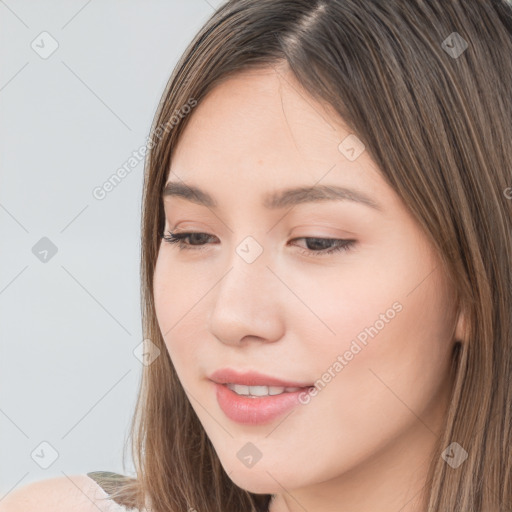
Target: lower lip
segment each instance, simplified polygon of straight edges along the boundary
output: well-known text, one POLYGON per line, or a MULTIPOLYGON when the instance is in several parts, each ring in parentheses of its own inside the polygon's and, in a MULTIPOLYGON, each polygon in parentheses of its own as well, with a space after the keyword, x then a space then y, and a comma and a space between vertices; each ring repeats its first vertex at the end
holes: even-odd
POLYGON ((302 393, 307 393, 309 388, 303 388, 298 391, 253 398, 239 395, 230 389, 225 385, 214 383, 216 390, 216 396, 220 407, 227 417, 232 420, 239 423, 251 425, 256 425, 268 423, 292 409, 301 403, 299 398, 302 393))

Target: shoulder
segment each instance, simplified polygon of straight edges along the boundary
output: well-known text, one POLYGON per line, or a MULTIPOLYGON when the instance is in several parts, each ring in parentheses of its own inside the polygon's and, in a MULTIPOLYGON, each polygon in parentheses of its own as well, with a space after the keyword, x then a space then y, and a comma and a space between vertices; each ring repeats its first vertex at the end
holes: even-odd
MULTIPOLYGON (((100 485, 103 477, 117 475, 109 472, 94 472, 86 474, 78 474, 69 476, 51 478, 33 482, 12 491, 0 500, 0 512, 25 512, 29 511, 46 512, 68 512, 72 510, 77 512, 120 511, 125 511, 124 507, 119 507, 114 503, 105 500, 107 493, 100 485)), ((118 478, 124 478, 121 474, 118 478)))

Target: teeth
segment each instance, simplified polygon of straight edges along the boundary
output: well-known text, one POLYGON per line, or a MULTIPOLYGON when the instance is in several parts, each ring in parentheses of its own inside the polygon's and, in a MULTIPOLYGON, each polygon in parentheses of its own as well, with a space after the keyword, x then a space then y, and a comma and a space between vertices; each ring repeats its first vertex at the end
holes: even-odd
POLYGON ((290 387, 268 386, 250 386, 228 383, 227 387, 239 395, 248 396, 252 396, 256 397, 277 395, 286 392, 293 392, 297 391, 301 389, 300 387, 290 387))

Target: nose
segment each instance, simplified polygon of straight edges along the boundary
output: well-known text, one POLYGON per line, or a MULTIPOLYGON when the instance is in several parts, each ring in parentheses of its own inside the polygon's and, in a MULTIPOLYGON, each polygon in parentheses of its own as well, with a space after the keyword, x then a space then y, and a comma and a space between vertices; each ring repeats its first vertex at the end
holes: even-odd
POLYGON ((250 264, 236 254, 230 260, 230 266, 215 288, 212 300, 214 305, 211 311, 209 322, 210 332, 224 344, 239 345, 248 341, 269 342, 277 341, 283 336, 284 328, 284 320, 283 285, 269 267, 267 259, 262 255, 250 264))

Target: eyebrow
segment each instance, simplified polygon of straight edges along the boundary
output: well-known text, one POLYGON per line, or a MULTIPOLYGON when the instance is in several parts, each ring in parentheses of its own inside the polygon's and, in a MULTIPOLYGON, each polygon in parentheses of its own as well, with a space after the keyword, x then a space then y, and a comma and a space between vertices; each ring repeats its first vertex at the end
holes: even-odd
MULTIPOLYGON (((305 203, 318 202, 329 200, 346 201, 350 201, 361 204, 382 212, 383 210, 382 206, 371 198, 363 193, 354 189, 332 185, 318 185, 314 186, 290 188, 275 192, 272 192, 264 196, 263 204, 266 209, 281 209, 287 207, 305 203)), ((162 194, 162 198, 171 197, 180 197, 193 203, 215 209, 218 205, 216 201, 210 194, 196 186, 175 181, 170 181, 165 186, 162 194)))

